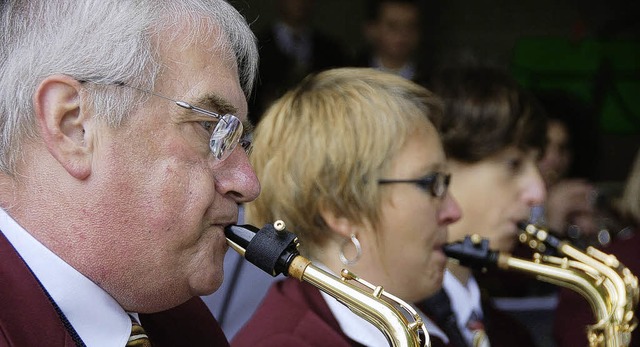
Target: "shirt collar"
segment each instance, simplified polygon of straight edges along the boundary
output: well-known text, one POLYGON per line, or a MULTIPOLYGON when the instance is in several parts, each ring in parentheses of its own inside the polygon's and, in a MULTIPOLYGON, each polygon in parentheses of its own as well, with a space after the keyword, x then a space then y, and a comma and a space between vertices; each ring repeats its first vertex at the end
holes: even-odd
POLYGON ((387 72, 398 75, 407 79, 411 80, 415 77, 416 71, 416 65, 412 62, 407 62, 401 67, 397 69, 393 69, 385 67, 382 63, 381 59, 378 57, 373 57, 371 63, 371 67, 380 71, 387 72))
POLYGON ((444 275, 443 288, 449 297, 451 303, 451 307, 455 314, 457 319, 457 323, 460 329, 468 340, 473 338, 473 334, 467 327, 467 322, 474 311, 481 319, 483 316, 479 287, 474 277, 470 276, 465 287, 450 271, 446 270, 444 275))
POLYGON ((105 291, 71 266, 37 240, 22 227, 5 211, 0 208, 0 229, 34 274, 66 317, 86 345, 91 346, 124 346, 129 337, 131 330, 131 321, 129 317, 116 301, 105 291))
POLYGON ((444 290, 446 291, 450 299, 453 310, 458 318, 459 322, 464 322, 465 325, 473 311, 482 316, 482 310, 480 300, 480 292, 479 287, 474 277, 470 276, 465 287, 456 277, 447 270, 446 269, 443 284, 444 290))

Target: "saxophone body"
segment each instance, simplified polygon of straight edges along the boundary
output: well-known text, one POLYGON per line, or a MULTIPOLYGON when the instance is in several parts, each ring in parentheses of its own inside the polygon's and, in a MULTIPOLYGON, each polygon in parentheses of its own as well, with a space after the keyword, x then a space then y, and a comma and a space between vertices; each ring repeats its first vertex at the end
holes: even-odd
POLYGON ((268 224, 261 229, 248 225, 235 225, 225 228, 227 243, 237 252, 250 262, 273 276, 282 274, 308 283, 337 299, 358 315, 383 332, 390 345, 396 347, 429 347, 430 343, 428 332, 418 313, 408 304, 383 290, 381 286, 374 286, 346 270, 342 270, 341 278, 329 273, 316 266, 297 251, 298 244, 294 234, 285 231, 284 223, 278 221, 273 224, 268 224), (356 281, 359 286, 349 281, 356 281))
POLYGON ((597 322, 587 327, 587 337, 591 347, 620 347, 629 345, 632 332, 637 323, 634 311, 638 302, 638 280, 629 270, 616 260, 614 256, 601 252, 594 248, 584 252, 563 241, 558 240, 544 230, 532 225, 520 225, 524 231, 519 240, 535 249, 539 248, 541 242, 556 250, 560 256, 543 255, 536 252, 531 260, 516 258, 507 253, 490 250, 487 239, 482 239, 476 235, 467 237, 464 241, 450 244, 445 247, 445 252, 450 258, 457 259, 461 265, 478 269, 497 268, 525 273, 535 276, 536 279, 573 290, 586 299, 590 305, 597 322))
POLYGON ((596 323, 588 327, 587 332, 589 341, 591 346, 629 346, 631 338, 631 334, 637 325, 637 318, 635 312, 639 298, 638 279, 631 271, 618 261, 614 255, 604 253, 591 246, 584 251, 574 247, 571 243, 560 240, 543 229, 531 224, 523 225, 519 226, 524 232, 521 236, 521 241, 528 243, 531 247, 535 247, 536 242, 540 242, 554 249, 568 260, 572 260, 592 270, 591 277, 596 287, 602 291, 604 300, 607 306, 607 312, 600 313, 594 309, 596 323))

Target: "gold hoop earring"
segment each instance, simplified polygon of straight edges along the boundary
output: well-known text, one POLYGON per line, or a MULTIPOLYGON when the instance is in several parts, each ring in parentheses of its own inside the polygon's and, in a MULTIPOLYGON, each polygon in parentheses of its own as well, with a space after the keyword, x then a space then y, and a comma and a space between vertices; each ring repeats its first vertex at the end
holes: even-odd
POLYGON ((355 234, 351 234, 350 239, 351 240, 345 240, 342 245, 339 253, 339 257, 341 261, 344 265, 352 265, 356 263, 360 258, 362 254, 362 251, 360 243, 355 234), (344 249, 347 244, 352 243, 355 247, 356 251, 356 256, 352 259, 347 259, 345 255, 344 254, 344 249))

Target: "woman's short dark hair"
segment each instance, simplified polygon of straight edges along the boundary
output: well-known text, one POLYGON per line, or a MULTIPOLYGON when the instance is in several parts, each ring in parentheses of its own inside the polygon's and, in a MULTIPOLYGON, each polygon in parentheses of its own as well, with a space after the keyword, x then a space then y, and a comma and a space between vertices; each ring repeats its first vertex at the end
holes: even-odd
POLYGON ((455 160, 472 163, 482 160, 497 153, 511 145, 524 150, 539 149, 542 155, 546 140, 546 118, 543 112, 531 94, 521 87, 511 75, 499 69, 490 67, 450 67, 439 71, 433 78, 430 88, 444 100, 445 110, 443 118, 439 121, 444 147, 448 157, 455 160))

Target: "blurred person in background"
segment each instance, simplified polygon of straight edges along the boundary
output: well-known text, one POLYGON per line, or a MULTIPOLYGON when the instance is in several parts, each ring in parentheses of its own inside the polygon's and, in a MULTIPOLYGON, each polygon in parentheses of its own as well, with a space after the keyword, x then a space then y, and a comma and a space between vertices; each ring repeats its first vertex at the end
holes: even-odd
POLYGON ((592 119, 591 113, 584 103, 571 94, 561 91, 542 91, 535 94, 548 116, 547 141, 544 154, 538 164, 548 190, 547 200, 542 204, 533 208, 531 222, 547 227, 561 238, 569 238, 573 244, 583 247, 597 242, 599 228, 597 207, 598 189, 589 179, 593 170, 591 158, 594 154, 596 146, 595 132, 591 129, 592 119))
MULTIPOLYGON (((640 258, 637 253, 640 248, 640 150, 638 150, 624 186, 622 195, 614 204, 617 214, 617 223, 619 230, 615 233, 617 236, 608 246, 600 248, 603 252, 612 254, 636 276, 640 275, 640 258)), ((587 326, 597 323, 595 315, 587 300, 574 291, 562 288, 560 292, 558 304, 555 314, 554 327, 554 337, 558 347, 584 347, 589 346, 586 332, 587 326)), ((640 346, 640 330, 636 327, 632 334, 630 346, 640 346)), ((640 312, 637 307, 635 313, 636 318, 640 312)))
MULTIPOLYGON (((543 151, 546 119, 532 97, 507 72, 491 67, 474 66, 470 67, 446 67, 434 75, 430 88, 446 102, 441 125, 441 136, 453 178, 451 189, 462 210, 462 218, 450 226, 448 242, 462 241, 468 235, 476 234, 489 240, 489 248, 503 252, 511 252, 517 243, 518 222, 529 218, 531 206, 542 203, 545 197, 545 187, 536 164, 543 151)), ((487 276, 475 272, 450 260, 447 266, 442 290, 433 297, 420 303, 419 307, 433 318, 449 337, 454 347, 479 346, 533 346, 534 342, 526 328, 513 318, 493 305, 487 285, 504 285, 503 272, 496 273, 483 282, 487 276)))
POLYGON ((407 79, 419 82, 423 82, 428 76, 428 68, 419 63, 417 53, 421 39, 421 13, 420 2, 413 0, 372 0, 366 2, 367 6, 366 11, 367 18, 363 29, 367 44, 356 58, 356 65, 369 67, 399 75, 407 79))
POLYGON ((254 99, 251 100, 249 116, 253 123, 257 124, 270 103, 285 93, 288 89, 292 88, 308 74, 313 72, 317 72, 330 68, 345 66, 350 61, 340 41, 324 33, 313 25, 314 8, 316 4, 316 0, 274 0, 273 3, 277 11, 277 16, 275 21, 256 33, 258 40, 261 62, 259 71, 260 77, 258 81, 254 99))

